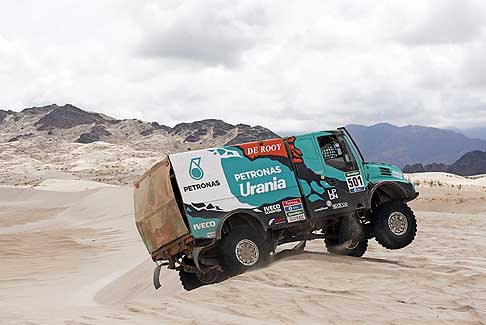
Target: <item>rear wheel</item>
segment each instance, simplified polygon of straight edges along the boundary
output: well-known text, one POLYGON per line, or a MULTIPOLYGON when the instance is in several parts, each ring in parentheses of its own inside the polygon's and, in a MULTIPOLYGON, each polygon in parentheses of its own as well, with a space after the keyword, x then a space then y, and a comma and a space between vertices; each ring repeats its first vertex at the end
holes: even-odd
POLYGON ((259 231, 252 227, 244 225, 235 228, 229 231, 221 240, 219 248, 223 261, 223 268, 225 272, 232 276, 242 273, 248 270, 264 266, 268 263, 269 251, 269 246, 264 238, 263 232, 259 231))
POLYGON ((368 240, 365 238, 360 240, 356 242, 350 242, 352 238, 351 224, 351 220, 352 216, 343 218, 339 224, 338 224, 330 231, 329 236, 326 236, 325 240, 325 245, 328 252, 332 254, 344 255, 349 256, 360 257, 364 255, 367 249, 368 245, 368 240))
MULTIPOLYGON (((181 268, 179 271, 179 276, 181 283, 185 290, 189 291, 205 285, 216 283, 223 281, 225 277, 224 274, 215 270, 210 270, 203 274, 191 272, 188 272, 181 268)), ((195 266, 194 261, 190 259, 186 258, 184 260, 184 264, 196 267, 195 266)))
POLYGON ((398 201, 391 201, 379 206, 373 213, 373 217, 374 231, 376 239, 382 246, 388 249, 399 249, 407 246, 414 240, 417 229, 416 219, 413 212, 406 203, 398 201))

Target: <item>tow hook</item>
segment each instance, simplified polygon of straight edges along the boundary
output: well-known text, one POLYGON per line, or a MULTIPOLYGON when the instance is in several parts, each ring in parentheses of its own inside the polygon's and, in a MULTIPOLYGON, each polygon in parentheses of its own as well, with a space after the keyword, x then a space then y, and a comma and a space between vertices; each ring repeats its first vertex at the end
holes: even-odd
POLYGON ((160 278, 160 271, 162 266, 166 266, 170 264, 167 262, 157 261, 156 263, 157 265, 154 270, 153 277, 153 283, 156 290, 160 288, 161 287, 160 278))

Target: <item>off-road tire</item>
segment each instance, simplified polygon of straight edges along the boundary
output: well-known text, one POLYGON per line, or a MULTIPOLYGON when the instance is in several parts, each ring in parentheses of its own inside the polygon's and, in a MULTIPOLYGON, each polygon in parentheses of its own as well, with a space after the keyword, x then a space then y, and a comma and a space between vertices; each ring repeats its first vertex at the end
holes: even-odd
POLYGON ((187 272, 183 270, 179 270, 179 275, 180 281, 183 287, 186 291, 190 291, 194 289, 198 288, 206 284, 202 282, 201 282, 194 272, 193 273, 187 272))
MULTIPOLYGON (((198 288, 202 286, 220 282, 227 278, 223 273, 216 271, 211 271, 217 273, 213 273, 214 279, 213 281, 203 281, 196 273, 183 271, 182 267, 179 271, 179 278, 182 285, 185 290, 188 291, 198 288)), ((184 262, 192 266, 196 266, 192 260, 185 258, 184 262)))
POLYGON ((234 276, 242 273, 248 270, 259 268, 267 265, 269 258, 269 245, 264 237, 264 233, 259 229, 255 229, 254 227, 244 225, 235 228, 226 233, 221 240, 219 246, 219 253, 222 258, 223 269, 227 275, 234 276), (248 241, 254 244, 258 251, 258 257, 255 263, 251 265, 245 265, 237 258, 236 247, 242 241, 248 241))
POLYGON ((326 237, 324 240, 327 251, 332 254, 345 255, 345 256, 362 257, 367 250, 368 244, 368 239, 365 238, 359 241, 357 245, 353 249, 340 250, 336 250, 335 247, 337 245, 345 242, 351 239, 351 232, 349 228, 349 224, 347 218, 343 218, 343 219, 339 224, 335 226, 334 230, 333 237, 326 237))
POLYGON ((378 243, 385 248, 392 250, 404 248, 410 244, 415 238, 417 227, 416 219, 414 213, 406 203, 399 201, 390 201, 380 206, 373 211, 373 226, 375 237, 378 243), (403 234, 395 234, 391 229, 389 225, 389 218, 391 218, 394 213, 398 213, 399 216, 403 215, 406 219, 407 226, 403 234))

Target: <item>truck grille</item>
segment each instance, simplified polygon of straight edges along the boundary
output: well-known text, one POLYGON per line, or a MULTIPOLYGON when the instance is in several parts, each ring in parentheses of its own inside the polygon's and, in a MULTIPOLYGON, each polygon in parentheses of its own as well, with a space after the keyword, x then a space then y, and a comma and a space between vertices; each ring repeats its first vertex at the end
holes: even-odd
POLYGON ((389 168, 381 167, 380 166, 380 171, 382 176, 386 176, 391 177, 392 175, 391 170, 389 168))

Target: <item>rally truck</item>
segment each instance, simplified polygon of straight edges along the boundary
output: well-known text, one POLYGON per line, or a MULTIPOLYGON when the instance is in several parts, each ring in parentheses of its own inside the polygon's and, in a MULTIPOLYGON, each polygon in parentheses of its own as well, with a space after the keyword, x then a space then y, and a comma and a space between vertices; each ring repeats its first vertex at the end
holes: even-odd
POLYGON ((324 131, 284 138, 269 139, 236 145, 171 154, 147 171, 134 185, 134 195, 136 226, 156 266, 154 272, 154 286, 160 288, 160 268, 164 266, 177 271, 185 289, 190 290, 205 284, 215 283, 248 270, 266 265, 279 244, 298 242, 301 249, 308 240, 321 239, 329 253, 360 257, 367 251, 368 241, 373 238, 384 247, 391 250, 403 248, 412 242, 416 234, 416 218, 407 203, 418 196, 413 183, 407 181, 399 168, 386 163, 366 162, 355 142, 345 128, 329 131, 324 131))

